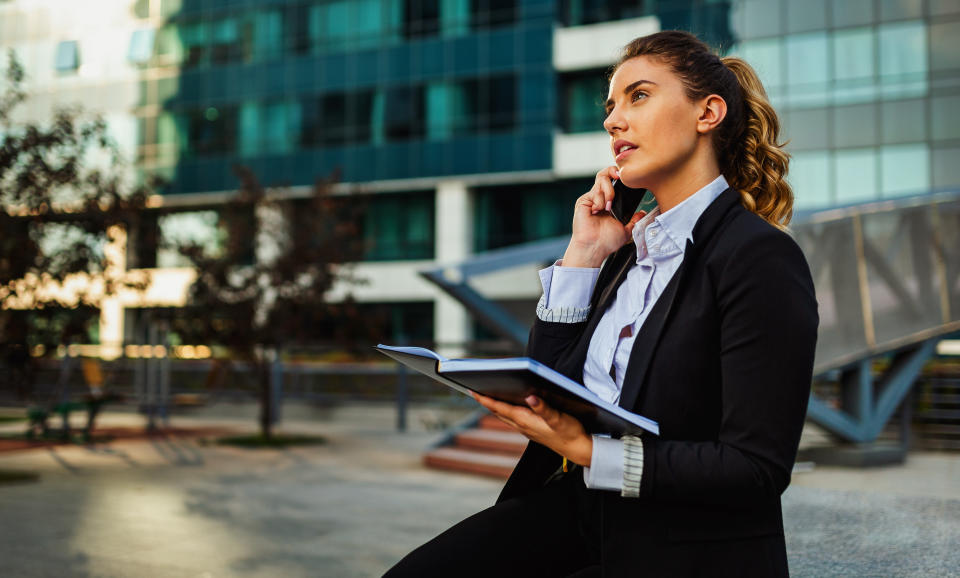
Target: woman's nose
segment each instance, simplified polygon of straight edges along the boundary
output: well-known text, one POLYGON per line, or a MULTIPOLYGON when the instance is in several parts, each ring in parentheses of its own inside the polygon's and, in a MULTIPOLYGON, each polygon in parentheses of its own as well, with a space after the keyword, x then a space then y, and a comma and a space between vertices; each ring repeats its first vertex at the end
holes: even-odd
POLYGON ((622 116, 618 113, 615 107, 606 117, 603 123, 604 128, 609 134, 613 134, 616 131, 621 131, 625 130, 625 123, 622 116))

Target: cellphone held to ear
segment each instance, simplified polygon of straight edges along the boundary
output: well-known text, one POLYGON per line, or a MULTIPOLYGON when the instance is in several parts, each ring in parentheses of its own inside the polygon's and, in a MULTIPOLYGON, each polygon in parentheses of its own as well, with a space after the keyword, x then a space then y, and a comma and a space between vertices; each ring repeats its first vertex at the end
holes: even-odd
POLYGON ((618 179, 613 182, 614 191, 615 195, 611 207, 611 212, 612 216, 625 225, 631 220, 643 198, 646 193, 646 189, 635 189, 627 186, 618 179))

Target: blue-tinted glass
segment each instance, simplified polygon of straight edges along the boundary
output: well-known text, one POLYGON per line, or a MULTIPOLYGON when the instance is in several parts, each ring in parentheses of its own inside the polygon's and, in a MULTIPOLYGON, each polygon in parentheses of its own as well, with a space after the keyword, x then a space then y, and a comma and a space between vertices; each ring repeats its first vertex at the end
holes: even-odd
POLYGON ((785 47, 787 54, 787 82, 789 89, 787 96, 792 106, 815 106, 825 104, 828 96, 827 85, 828 79, 827 36, 825 32, 796 35, 787 37, 785 47))
POLYGON ((447 139, 452 133, 452 112, 450 108, 452 93, 451 86, 444 82, 428 84, 426 94, 427 134, 428 139, 447 139))
POLYGON ((152 56, 155 33, 155 29, 141 29, 136 30, 132 33, 127 58, 129 62, 136 64, 146 64, 152 56))
POLYGON ((369 198, 369 206, 364 217, 363 228, 367 249, 366 260, 392 260, 431 259, 434 254, 434 196, 432 191, 427 193, 407 194, 382 194, 369 198))
POLYGON ((832 10, 832 24, 836 27, 841 27, 868 24, 874 23, 874 0, 835 0, 830 3, 832 10))
POLYGON ((923 0, 879 0, 881 20, 900 20, 910 18, 920 18, 923 14, 923 0))
POLYGON ((517 0, 470 0, 471 23, 473 28, 478 29, 489 28, 503 26, 512 24, 516 20, 517 5, 517 0))
POLYGON ((787 10, 787 24, 788 32, 800 32, 823 29, 826 25, 826 0, 805 0, 801 2, 791 1, 785 2, 787 10))
POLYGON ((883 102, 881 106, 882 112, 882 140, 884 144, 891 144, 923 141, 927 139, 927 99, 909 99, 883 102))
POLYGON ((441 22, 442 36, 447 37, 461 36, 465 34, 469 31, 470 19, 470 0, 441 0, 441 8, 440 12, 441 22))
POLYGON ((164 64, 173 64, 182 62, 184 51, 183 44, 178 26, 171 25, 161 29, 157 36, 156 45, 156 49, 159 60, 164 64))
POLYGON ((278 9, 265 12, 258 12, 253 16, 254 24, 254 51, 257 59, 262 60, 276 57, 282 53, 283 45, 283 21, 282 14, 278 9))
POLYGON ((872 148, 860 149, 838 150, 835 155, 835 181, 836 199, 839 204, 847 204, 862 201, 872 200, 879 197, 879 189, 877 181, 877 150, 872 148))
POLYGON ((882 147, 881 153, 882 195, 888 197, 923 193, 930 190, 930 156, 927 144, 912 144, 907 145, 882 147))
POLYGON ((406 0, 404 16, 404 35, 408 38, 414 38, 438 34, 440 27, 440 0, 406 0))
POLYGON ((750 38, 780 36, 782 30, 782 2, 778 0, 743 0, 743 29, 742 33, 745 38, 750 38))
POLYGON ((932 138, 935 140, 945 140, 960 139, 960 116, 957 112, 960 108, 960 95, 939 97, 931 99, 932 109, 932 138))
POLYGON ((254 102, 246 102, 241 107, 239 117, 239 133, 238 152, 243 157, 249 157, 257 155, 261 152, 260 140, 261 134, 259 104, 254 102))
POLYGON ((802 209, 807 208, 818 208, 830 206, 833 202, 832 189, 829 168, 829 155, 827 151, 820 150, 794 153, 790 161, 788 179, 793 189, 795 197, 795 206, 802 209))
POLYGON ((77 41, 62 41, 57 44, 55 62, 55 69, 59 72, 67 72, 76 70, 79 66, 79 51, 77 41))
POLYGON ((926 93, 927 83, 926 79, 928 70, 926 28, 923 22, 918 21, 879 26, 880 66, 881 84, 885 94, 895 97, 919 96, 926 93))
POLYGON ((839 31, 834 33, 833 60, 833 69, 835 81, 834 100, 837 104, 846 104, 876 100, 877 90, 875 79, 876 56, 875 51, 876 39, 872 28, 858 28, 839 31))
POLYGON ((603 71, 591 71, 587 73, 567 76, 561 80, 562 94, 563 99, 560 123, 563 130, 570 133, 583 132, 592 132, 604 130, 602 124, 605 117, 603 104, 606 95, 607 83, 603 71))
POLYGON ((932 23, 930 27, 930 40, 931 68, 936 71, 955 71, 960 68, 960 20, 932 23))
POLYGON ((783 41, 779 38, 769 38, 771 39, 752 40, 744 42, 738 45, 735 52, 747 61, 757 73, 773 104, 777 105, 784 92, 783 88, 785 81, 783 61, 783 41))

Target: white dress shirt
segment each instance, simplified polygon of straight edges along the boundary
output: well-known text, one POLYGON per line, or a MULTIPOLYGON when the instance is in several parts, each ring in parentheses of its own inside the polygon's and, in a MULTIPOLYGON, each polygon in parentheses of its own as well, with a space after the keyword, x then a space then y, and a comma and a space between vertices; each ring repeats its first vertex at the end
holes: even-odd
MULTIPOLYGON (((627 365, 636 336, 660 295, 682 262, 687 241, 692 239, 693 227, 703 212, 729 185, 722 175, 665 213, 656 208, 634 226, 632 235, 636 248, 636 266, 631 268, 608 309, 604 311, 589 344, 583 372, 584 385, 604 400, 616 404, 619 400, 627 365)), ((582 322, 589 313, 591 295, 599 273, 599 268, 564 267, 559 262, 539 272, 544 292, 537 309, 537 316, 544 321, 582 322)), ((586 487, 594 489, 620 490, 624 495, 637 495, 642 468, 642 445, 632 440, 621 440, 594 435, 591 465, 583 470, 586 487), (639 450, 639 466, 635 456, 639 450)))

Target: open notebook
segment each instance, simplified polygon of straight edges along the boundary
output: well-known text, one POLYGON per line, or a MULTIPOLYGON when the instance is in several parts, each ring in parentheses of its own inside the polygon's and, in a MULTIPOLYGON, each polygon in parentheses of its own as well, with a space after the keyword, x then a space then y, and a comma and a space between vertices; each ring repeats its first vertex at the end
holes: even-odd
POLYGON ((530 395, 536 395, 552 407, 578 418, 588 432, 619 435, 649 433, 659 435, 659 426, 655 421, 630 412, 614 404, 605 401, 582 385, 531 358, 477 359, 448 359, 428 349, 416 347, 397 347, 380 344, 376 349, 399 362, 450 387, 468 395, 472 391, 509 403, 526 406, 524 399, 530 395))

